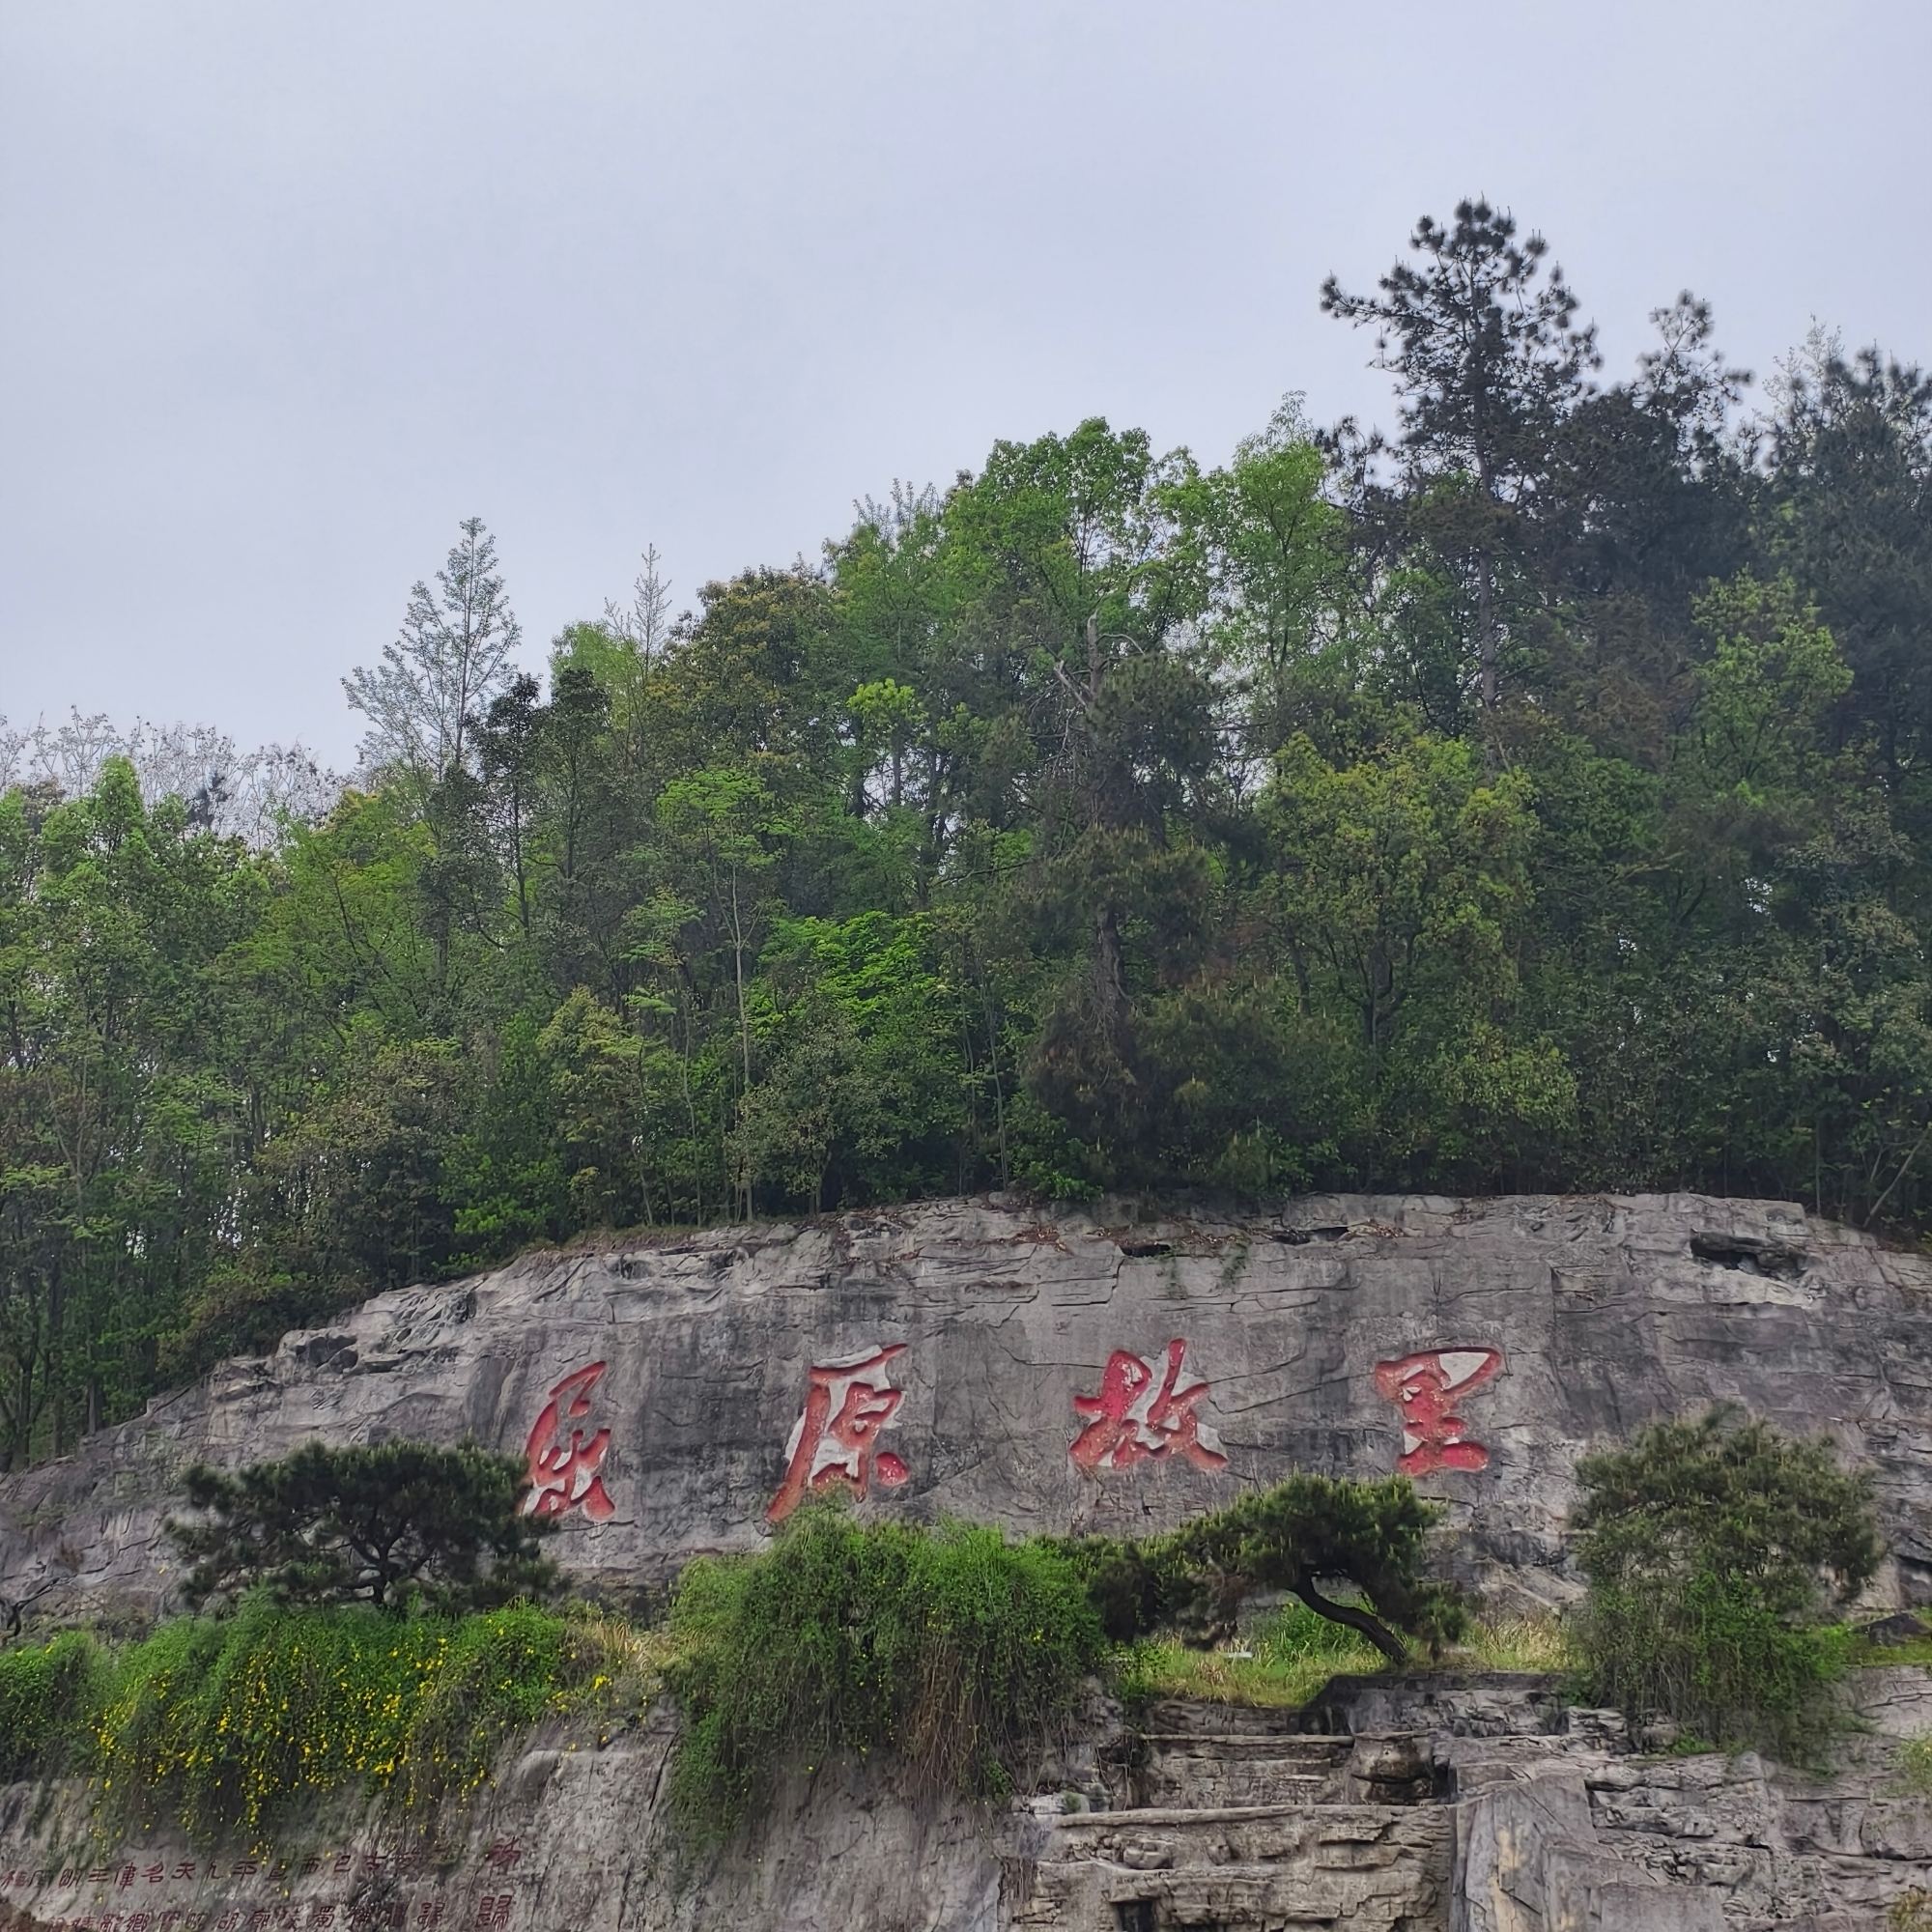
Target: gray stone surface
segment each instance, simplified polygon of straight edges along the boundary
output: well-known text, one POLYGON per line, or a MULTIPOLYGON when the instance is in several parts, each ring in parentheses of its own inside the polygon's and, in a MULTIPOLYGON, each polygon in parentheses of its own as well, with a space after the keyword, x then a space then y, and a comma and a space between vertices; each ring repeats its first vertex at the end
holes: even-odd
POLYGON ((514 1747, 473 1801, 421 1833, 359 1807, 301 1808, 263 1845, 198 1846, 172 1833, 117 1828, 82 1785, 0 1790, 0 1932, 1292 1932, 1341 1925, 1401 1932, 1879 1932, 1892 1903, 1932 1887, 1932 1810, 1897 1778, 1897 1743, 1922 1712, 1926 1673, 1904 1666, 1861 1680, 1869 1724, 1833 1778, 1809 1779, 1744 1756, 1637 1757, 1599 1713, 1562 1708, 1548 1675, 1481 1672, 1338 1680, 1312 1707, 1280 1712, 1166 1703, 1148 1715, 1161 1729, 1138 1740, 1100 1698, 1037 1792, 1004 1809, 907 1801, 888 1765, 835 1762, 783 1783, 750 1833, 718 1854, 684 1851, 665 1823, 666 1774, 675 1722, 665 1707, 607 1742, 556 1725, 514 1747))
POLYGON ((377 1297, 327 1330, 289 1335, 268 1358, 233 1361, 61 1461, 0 1480, 0 1598, 57 1577, 43 1612, 160 1604, 177 1578, 160 1526, 185 1464, 198 1458, 232 1467, 305 1441, 468 1437, 523 1454, 554 1386, 577 1370, 606 1364, 559 1443, 610 1432, 600 1463, 568 1468, 557 1554, 579 1576, 619 1591, 666 1582, 694 1552, 754 1548, 787 1478, 787 1439, 805 1412, 812 1368, 895 1350, 859 1383, 824 1377, 828 1426, 844 1416, 852 1467, 870 1457, 867 1511, 930 1518, 948 1512, 1025 1530, 1150 1528, 1301 1467, 1358 1476, 1387 1474, 1405 1451, 1404 1414, 1376 1379, 1376 1365, 1429 1350, 1501 1351, 1500 1370, 1450 1405, 1487 1465, 1423 1473, 1421 1488, 1448 1503, 1447 1559, 1503 1608, 1568 1595, 1558 1544, 1577 1456, 1649 1420, 1733 1399, 1793 1430, 1833 1432, 1847 1457, 1872 1464, 1895 1558, 1875 1602, 1932 1601, 1924 1474, 1932 1439, 1932 1265, 1784 1204, 1665 1196, 1550 1198, 1322 1197, 1242 1217, 1140 1220, 1124 1206, 1061 1213, 981 1197, 829 1220, 631 1239, 604 1251, 527 1257, 491 1275, 377 1297), (1103 1397, 1114 1353, 1151 1374, 1136 1427, 1093 1469, 1068 1453, 1085 1429, 1109 1430, 1103 1397), (1186 1344, 1167 1412, 1149 1416, 1177 1340, 1186 1344))
POLYGON ((1467 1806, 1459 1821, 1459 1854, 1451 1932, 1719 1932, 1725 1922, 1720 1896, 1707 1889, 1672 1886, 1601 1849, 1581 1774, 1565 1764, 1552 1763, 1522 1778, 1495 1785, 1467 1806))
POLYGON ((71 1784, 52 1797, 25 1784, 0 1789, 0 1932, 996 1932, 1001 1882, 997 1819, 959 1804, 911 1805, 892 1790, 890 1776, 844 1763, 781 1789, 755 1837, 717 1856, 687 1857, 663 1824, 664 1773, 674 1725, 663 1714, 605 1747, 556 1732, 524 1747, 471 1803, 426 1834, 350 1805, 288 1819, 266 1844, 197 1845, 174 1832, 123 1829, 96 1811, 93 1793, 71 1784))

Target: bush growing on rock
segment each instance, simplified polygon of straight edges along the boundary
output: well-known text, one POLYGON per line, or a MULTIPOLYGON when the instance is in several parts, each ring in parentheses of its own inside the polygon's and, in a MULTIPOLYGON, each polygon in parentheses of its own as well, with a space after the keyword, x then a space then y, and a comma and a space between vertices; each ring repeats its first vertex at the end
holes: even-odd
POLYGON ((1666 1715, 1703 1742, 1764 1747, 1789 1758, 1812 1754, 1834 1721, 1830 1690, 1848 1663, 1848 1637, 1829 1618, 1871 1579, 1882 1554, 1867 1474, 1840 1471, 1829 1441, 1788 1439, 1766 1423, 1719 1408, 1697 1421, 1653 1425, 1621 1450, 1587 1458, 1577 1464, 1582 1499, 1572 1520, 1576 1554, 1590 1582, 1575 1630, 1592 1695, 1636 1716, 1666 1715))
POLYGON ((683 1572, 671 1610, 668 1678, 687 1722, 674 1769, 673 1799, 685 1826, 700 1838, 725 1833, 756 1806, 786 1763, 817 1766, 833 1751, 895 1753, 913 1791, 998 1795, 1022 1779, 1026 1761, 1068 1708, 1106 1649, 1099 1618, 1073 1565, 1042 1541, 1009 1545, 998 1530, 951 1523, 934 1530, 895 1523, 861 1525, 832 1503, 803 1508, 768 1550, 753 1557, 699 1559, 683 1572))
POLYGON ((65 1632, 44 1645, 0 1652, 0 1784, 40 1772, 59 1772, 85 1760, 91 1715, 101 1700, 110 1669, 107 1655, 88 1632, 65 1632))
POLYGON ((391 1611, 422 1606, 456 1615, 548 1593, 556 1583, 555 1566, 540 1554, 539 1538, 554 1525, 522 1513, 526 1472, 521 1462, 466 1444, 453 1449, 395 1440, 378 1445, 335 1448, 312 1441, 284 1459, 252 1466, 235 1478, 197 1464, 186 1476, 186 1497, 203 1519, 168 1525, 176 1544, 195 1564, 183 1588, 190 1606, 233 1606, 249 1589, 264 1588, 283 1603, 317 1605, 361 1604, 391 1611))

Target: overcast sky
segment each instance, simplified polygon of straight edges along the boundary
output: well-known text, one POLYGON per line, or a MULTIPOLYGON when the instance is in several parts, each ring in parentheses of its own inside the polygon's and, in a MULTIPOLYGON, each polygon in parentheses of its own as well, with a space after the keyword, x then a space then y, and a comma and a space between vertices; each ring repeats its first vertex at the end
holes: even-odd
POLYGON ((662 551, 681 606, 706 579, 816 551, 863 496, 977 467, 995 437, 1029 438, 1097 412, 1218 462, 1293 388, 1317 418, 1391 412, 1366 339, 1319 315, 1321 276, 1367 288, 1398 254, 1416 216, 1483 191, 1548 235, 1621 374, 1644 343, 1647 312, 1687 285, 1712 299, 1727 353, 1762 372, 1818 319, 1901 355, 1932 360, 1926 192, 1932 174, 1932 8, 1922 0, 1524 0, 1245 5, 1204 0, 981 3, 351 0, 0 0, 0 709, 17 724, 82 709, 219 723, 245 742, 300 737, 346 765, 356 735, 337 680, 393 637, 411 581, 433 572, 467 514, 490 523, 535 666, 555 629, 624 593, 646 542, 662 551))

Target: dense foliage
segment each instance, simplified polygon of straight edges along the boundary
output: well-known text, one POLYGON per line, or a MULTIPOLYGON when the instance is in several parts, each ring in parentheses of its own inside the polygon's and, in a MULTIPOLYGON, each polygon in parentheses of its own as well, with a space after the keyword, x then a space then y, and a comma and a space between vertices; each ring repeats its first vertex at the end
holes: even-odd
MULTIPOLYGON (((1432 1641, 1461 1631, 1463 1610, 1454 1592, 1422 1577, 1422 1534, 1440 1512, 1416 1498, 1406 1478, 1365 1485, 1299 1475, 1155 1539, 1005 1539, 997 1529, 859 1522, 835 1503, 814 1504, 755 1557, 697 1560, 683 1573, 671 1609, 668 1677, 687 1719, 674 1771, 674 1800, 687 1825, 704 1833, 725 1830, 756 1808, 785 1766, 816 1766, 836 1751, 895 1753, 912 1790, 984 1795, 1019 1787, 1086 1677, 1108 1659, 1124 1685, 1135 1677, 1135 1643, 1180 1630, 1196 1640, 1231 1632, 1241 1602, 1259 1591, 1292 1590, 1337 1635, 1365 1636, 1393 1662, 1407 1661, 1406 1634, 1432 1641), (1350 1583, 1363 1602, 1335 1602, 1319 1585, 1350 1583)), ((1297 1621, 1298 1648, 1320 1652, 1297 1621)))
POLYGON ((0 1777, 62 1771, 98 1776, 108 1799, 142 1822, 167 1817, 205 1839, 233 1828, 259 1839, 287 1806, 346 1789, 384 1790, 406 1805, 424 1807, 474 1787, 487 1774, 505 1736, 544 1716, 633 1698, 639 1682, 634 1640, 619 1627, 516 1606, 458 1619, 385 1616, 363 1609, 288 1609, 259 1597, 224 1622, 181 1618, 140 1643, 117 1650, 76 1632, 40 1647, 0 1651, 0 1777))
POLYGON ((312 1440, 281 1460, 253 1465, 233 1477, 198 1464, 186 1474, 185 1497, 197 1516, 169 1524, 170 1537, 193 1564, 183 1592, 195 1610, 216 1602, 230 1605, 259 1588, 280 1603, 318 1605, 357 1604, 397 1611, 426 1607, 456 1616, 545 1593, 556 1580, 555 1567, 540 1552, 540 1540, 555 1523, 524 1514, 526 1481, 523 1463, 466 1444, 454 1448, 401 1440, 338 1448, 312 1440))
POLYGON ((699 1559, 684 1572, 671 1608, 669 1684, 678 1695, 686 1725, 673 1769, 673 1804, 686 1827, 701 1837, 728 1831, 755 1807, 787 1767, 814 1768, 836 1752, 895 1754, 911 1791, 998 1795, 1024 1781, 1027 1765, 1105 1653, 1100 1622, 1077 1574, 1061 1553, 1038 1540, 1009 1545, 998 1530, 952 1524, 935 1531, 895 1523, 861 1525, 835 1506, 803 1510, 766 1553, 743 1559, 699 1559))
POLYGON ((1312 430, 1291 406, 1217 469, 1100 421, 994 449, 950 488, 868 503, 814 567, 748 570, 674 618, 653 568, 635 605, 558 635, 545 685, 514 668, 515 622, 486 531, 472 523, 380 663, 349 682, 369 730, 356 787, 265 848, 219 837, 194 799, 146 803, 132 769, 110 758, 84 791, 30 782, 0 802, 0 1466, 62 1449, 197 1366, 363 1294, 598 1227, 840 1207, 1001 1183, 1069 1196, 1108 1187, 1703 1188, 1801 1198, 1828 1213, 1917 1231, 1931 1211, 1932 384, 1916 370, 1814 341, 1749 416, 1699 303, 1680 299, 1634 377, 1599 383, 1595 339, 1542 249, 1480 204, 1418 230, 1411 257, 1370 297, 1329 286, 1330 309, 1381 331, 1401 408, 1390 438, 1312 430))
POLYGON ((1716 1410, 1698 1422, 1653 1425, 1625 1449, 1582 1459, 1577 1471, 1582 1499, 1573 1518, 1574 1550, 1590 1582, 1574 1627, 1593 1696, 1640 1717, 1666 1715, 1708 1745, 1755 1745, 1800 1760, 1813 1753, 1833 1725, 1829 1690, 1850 1662, 1848 1633, 1827 1620, 1871 1579, 1882 1554, 1867 1473, 1842 1473, 1828 1441, 1789 1440, 1764 1422, 1716 1410))
POLYGON ((1146 1539, 1079 1538, 1060 1545, 1091 1591, 1108 1636, 1121 1643, 1163 1630, 1180 1630, 1200 1640, 1232 1634, 1242 1603, 1260 1592, 1292 1592, 1306 1609, 1368 1641, 1397 1667, 1408 1661, 1411 1641, 1435 1647, 1463 1633, 1467 1609, 1457 1590, 1426 1577, 1425 1533, 1442 1515, 1441 1506, 1419 1498, 1406 1477, 1365 1483, 1298 1472, 1266 1491, 1249 1492, 1224 1508, 1199 1516, 1176 1531, 1146 1539), (1328 1587, 1339 1580, 1350 1587, 1354 1602, 1329 1596, 1328 1587))

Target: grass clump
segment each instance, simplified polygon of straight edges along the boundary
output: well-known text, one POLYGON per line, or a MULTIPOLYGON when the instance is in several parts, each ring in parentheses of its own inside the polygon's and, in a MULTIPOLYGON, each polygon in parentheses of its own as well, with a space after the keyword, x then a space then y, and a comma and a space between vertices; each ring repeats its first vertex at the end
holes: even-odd
POLYGON ((1932 1797, 1932 1734, 1922 1734, 1905 1740, 1899 1747, 1895 1761, 1895 1782, 1904 1793, 1918 1797, 1932 1797))
POLYGON ((1327 1619, 1295 1600, 1279 1607, 1245 1637, 1226 1647, 1204 1650, 1171 1640, 1144 1640, 1132 1646, 1122 1660, 1117 1683, 1123 1699, 1131 1705, 1168 1697, 1262 1707, 1289 1707, 1304 1703, 1334 1675, 1370 1673, 1386 1667, 1383 1656, 1355 1631, 1327 1619))
POLYGON ((256 1596, 229 1619, 178 1618, 142 1642, 112 1652, 80 1634, 0 1655, 0 1759, 12 1776, 86 1771, 117 1811, 149 1824, 167 1816, 203 1841, 232 1831, 264 1835, 291 1804, 352 1787, 389 1792, 406 1807, 428 1808, 481 1782, 509 1732, 590 1703, 612 1707, 644 1694, 644 1670, 635 1641, 622 1627, 520 1605, 461 1617, 397 1617, 360 1608, 290 1609, 256 1596))
POLYGON ((1754 1747, 1797 1762, 1815 1760, 1843 1717, 1832 1690, 1853 1663, 1857 1640, 1829 1612, 1849 1603, 1875 1572, 1881 1551, 1867 1476, 1841 1473, 1828 1442, 1787 1439, 1764 1422, 1718 1410, 1695 1422, 1653 1426, 1623 1450, 1582 1460, 1577 1472, 1584 1497, 1573 1520, 1577 1556, 1590 1582, 1573 1629, 1588 1694, 1637 1719, 1664 1714, 1708 1747, 1754 1747))
POLYGON ((1448 1655, 1448 1661, 1492 1670, 1574 1672, 1577 1662, 1575 1644, 1562 1617, 1552 1611, 1542 1615, 1480 1620, 1471 1624, 1457 1646, 1448 1655))
POLYGON ((1932 1932, 1932 1890, 1915 1887, 1900 1894, 1888 1908, 1885 1923, 1888 1932, 1932 1932))
MULTIPOLYGON (((1291 1707, 1308 1702, 1332 1676, 1368 1674, 1388 1668, 1386 1658, 1355 1631, 1321 1615, 1298 1601, 1289 1601, 1241 1637, 1208 1650, 1171 1640, 1142 1640, 1123 1653, 1118 1668, 1119 1689, 1129 1703, 1170 1697, 1262 1707, 1291 1707)), ((1575 1653, 1560 1619, 1553 1615, 1471 1622, 1438 1659, 1444 1666, 1497 1670, 1564 1671, 1574 1668, 1575 1653)))
POLYGON ((935 1530, 897 1524, 860 1525, 833 1505, 803 1509, 768 1550, 753 1557, 702 1559, 686 1568, 672 1605, 668 1676, 687 1721, 673 1769, 672 1800, 684 1827, 701 1840, 725 1834, 767 1796, 781 1764, 814 1768, 836 1751, 895 1753, 915 1795, 952 1789, 969 1796, 1001 1796, 1024 1780, 1026 1766, 1106 1652, 1099 1618, 1078 1575, 1061 1552, 1039 1542, 1010 1544, 996 1530, 949 1524, 935 1530))

